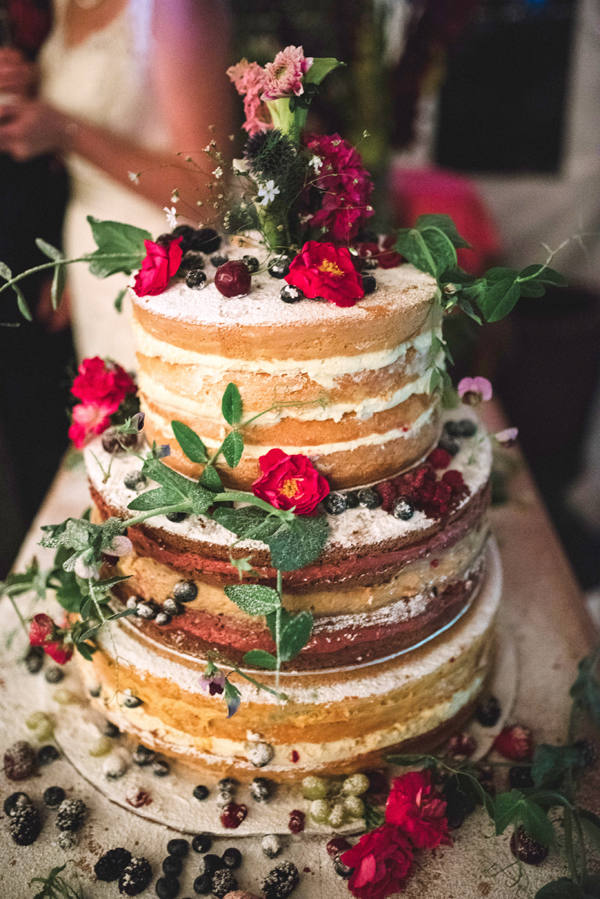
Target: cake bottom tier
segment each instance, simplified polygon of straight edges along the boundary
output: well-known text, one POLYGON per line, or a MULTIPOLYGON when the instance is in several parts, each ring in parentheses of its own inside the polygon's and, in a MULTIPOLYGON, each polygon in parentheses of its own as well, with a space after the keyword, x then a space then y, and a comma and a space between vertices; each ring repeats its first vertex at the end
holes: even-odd
MULTIPOLYGON (((287 672, 281 676, 278 690, 288 698, 284 702, 233 673, 231 679, 241 692, 241 707, 230 719, 220 696, 209 696, 199 684, 204 665, 196 658, 177 653, 147 639, 133 638, 124 627, 115 628, 114 639, 106 636, 91 662, 81 662, 86 682, 109 719, 148 746, 216 776, 233 775, 242 781, 255 777, 258 768, 250 759, 269 760, 261 772, 277 781, 295 780, 310 774, 352 773, 376 765, 390 752, 432 748, 467 717, 484 685, 494 658, 494 624, 501 593, 502 577, 498 550, 493 542, 487 550, 486 574, 477 598, 459 621, 433 640, 400 656, 369 665, 310 673, 287 672), (135 708, 128 707, 132 695, 140 702, 135 708)), ((252 676, 275 689, 274 674, 252 671, 252 676)))

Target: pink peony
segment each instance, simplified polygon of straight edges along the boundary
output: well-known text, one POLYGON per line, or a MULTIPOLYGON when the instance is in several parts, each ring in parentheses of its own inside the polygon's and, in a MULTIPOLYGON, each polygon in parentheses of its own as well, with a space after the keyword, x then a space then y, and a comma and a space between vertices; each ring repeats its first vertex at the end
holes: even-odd
POLYGON ((243 126, 250 136, 256 133, 272 128, 271 116, 268 107, 261 97, 266 84, 266 71, 256 63, 250 63, 244 58, 240 63, 227 69, 227 74, 238 92, 244 99, 244 109, 246 120, 243 126))
POLYGON ((263 100, 273 100, 294 96, 299 96, 304 92, 303 77, 313 64, 313 58, 305 58, 302 47, 289 46, 275 56, 273 63, 267 63, 265 67, 265 89, 263 95, 263 100))
POLYGON ((308 151, 322 160, 322 164, 310 182, 302 198, 304 205, 304 221, 312 228, 326 230, 335 241, 346 243, 355 237, 367 218, 375 214, 370 202, 373 186, 370 176, 363 166, 361 157, 354 147, 337 135, 322 135, 310 134, 305 136, 304 142, 308 151), (310 211, 310 187, 315 187, 323 193, 321 207, 315 212, 310 211))
POLYGON ((491 399, 493 393, 491 384, 489 380, 483 377, 478 376, 473 378, 467 377, 462 379, 458 385, 458 393, 464 403, 471 405, 477 405, 482 401, 487 401, 491 399))

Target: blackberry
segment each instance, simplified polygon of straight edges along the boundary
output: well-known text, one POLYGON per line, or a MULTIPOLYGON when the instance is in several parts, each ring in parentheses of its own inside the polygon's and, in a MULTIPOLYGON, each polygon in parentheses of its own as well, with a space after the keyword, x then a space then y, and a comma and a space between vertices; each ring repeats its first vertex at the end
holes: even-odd
POLYGON ((265 802, 269 800, 272 794, 273 790, 272 782, 265 778, 259 777, 258 778, 254 778, 249 787, 252 798, 258 802, 265 802))
POLYGON ((306 297, 300 289, 300 288, 287 284, 280 290, 280 297, 283 302, 288 303, 295 303, 302 300, 306 297))
POLYGON ((288 861, 284 861, 273 868, 265 878, 261 881, 261 889, 265 895, 265 899, 285 899, 291 894, 298 884, 299 880, 298 870, 294 864, 288 861))
POLYGON ((148 860, 143 857, 134 857, 121 873, 118 884, 120 894, 128 896, 135 896, 142 892, 149 884, 152 878, 152 868, 148 860))
POLYGON ((222 856, 222 860, 227 868, 232 869, 236 869, 240 867, 242 863, 242 854, 236 847, 229 847, 224 852, 222 856))
POLYGON ((358 496, 359 504, 368 509, 374 509, 380 507, 382 503, 382 500, 380 494, 372 488, 364 488, 358 492, 358 496))
POLYGON ((37 757, 34 748, 27 741, 17 741, 8 747, 4 755, 4 772, 8 779, 14 781, 18 781, 28 779, 37 770, 37 757))
POLYGON ((228 257, 226 255, 219 254, 211 256, 210 260, 212 265, 217 268, 223 265, 228 261, 228 257))
POLYGON ((180 857, 173 855, 169 855, 163 860, 162 867, 163 873, 167 875, 176 877, 181 874, 183 867, 183 863, 180 857))
POLYGON ((156 754, 153 750, 141 744, 140 744, 134 752, 132 757, 135 764, 141 767, 149 765, 155 760, 156 754))
POLYGON ((43 745, 38 751, 37 758, 38 765, 43 766, 47 765, 59 758, 60 754, 56 746, 52 744, 43 745))
POLYGON ((283 255, 282 256, 276 257, 269 262, 268 267, 269 274, 274 278, 279 279, 283 279, 289 272, 291 257, 283 255))
POLYGON ((400 497, 395 501, 392 511, 393 516, 398 519, 404 521, 410 520, 414 514, 414 508, 410 502, 404 497, 400 497))
POLYGON ((41 830, 41 818, 36 808, 31 804, 16 807, 13 814, 9 817, 8 824, 9 833, 14 843, 20 846, 24 846, 31 845, 37 838, 41 830))
POLYGON ((76 831, 82 827, 87 811, 87 805, 80 799, 66 799, 59 805, 56 821, 56 825, 59 830, 76 831))
POLYGON ((180 603, 187 603, 196 599, 198 594, 198 589, 196 585, 193 581, 179 581, 174 585, 172 592, 173 598, 180 603))
POLYGON ((69 851, 79 843, 79 837, 76 832, 68 831, 60 831, 57 840, 59 847, 65 851, 69 851))
POLYGON ((535 786, 531 771, 531 766, 514 766, 509 769, 509 782, 512 789, 530 789, 535 786))
POLYGON ((131 709, 136 708, 142 705, 142 700, 138 697, 131 693, 130 689, 129 691, 125 691, 123 701, 124 706, 131 709))
POLYGON ((182 859, 188 855, 189 849, 189 843, 186 839, 180 838, 176 838, 169 841, 167 845, 167 850, 168 854, 182 859))
POLYGON ((229 869, 223 869, 216 872, 212 878, 212 889, 213 895, 217 897, 217 899, 223 899, 227 894, 238 889, 238 883, 234 874, 229 869))
POLYGON ((196 268, 189 271, 186 277, 186 286, 192 289, 203 289, 207 283, 207 275, 202 269, 196 268))
POLYGON ((117 738, 121 733, 118 727, 110 721, 107 720, 104 727, 103 731, 103 735, 112 738, 117 738))
POLYGON ((172 513, 167 513, 165 517, 170 521, 174 523, 180 523, 188 517, 187 513, 183 512, 174 512, 172 513))
POLYGON ((192 849, 198 853, 208 853, 212 845, 212 836, 208 833, 201 833, 193 837, 192 844, 192 849))
POLYGON ((359 503, 359 496, 357 491, 350 491, 345 494, 347 506, 348 509, 352 509, 358 507, 359 503))
POLYGON ((162 607, 164 612, 168 613, 171 617, 175 617, 182 614, 184 610, 183 605, 176 600, 172 598, 167 598, 164 602, 162 607))
POLYGON ((94 867, 94 872, 98 880, 105 882, 111 882, 117 880, 126 866, 130 864, 132 857, 131 853, 127 849, 121 848, 115 848, 107 852, 99 858, 94 867))
POLYGON ((160 777, 164 777, 170 775, 170 767, 168 763, 164 760, 158 760, 153 763, 152 769, 154 776, 160 777))
POLYGON ((209 255, 217 252, 221 245, 221 238, 215 229, 206 227, 195 231, 191 238, 189 248, 209 255))
POLYGON ((369 295, 375 291, 377 287, 377 281, 374 275, 366 273, 362 275, 362 282, 364 293, 365 295, 369 295))
POLYGON ((50 808, 57 808, 65 800, 66 796, 64 789, 58 786, 51 786, 44 791, 43 796, 43 801, 46 806, 50 808))
POLYGON ((212 891, 212 879, 210 875, 206 874, 202 874, 195 879, 193 884, 193 888, 196 893, 200 895, 209 895, 212 891))
POLYGON ((261 842, 261 848, 264 855, 269 858, 272 859, 276 858, 281 852, 282 848, 282 844, 278 835, 274 834, 264 836, 261 842))
POLYGON ((510 842, 510 848, 513 855, 521 861, 532 866, 537 866, 547 857, 549 849, 536 841, 528 835, 521 825, 517 830, 513 832, 510 842))
POLYGON ((471 437, 477 432, 477 424, 470 419, 467 418, 459 420, 450 420, 445 423, 444 428, 447 434, 451 437, 460 438, 471 437))
POLYGON ((338 515, 347 510, 347 500, 345 495, 340 493, 330 493, 324 498, 323 505, 327 513, 333 515, 338 515))
POLYGON ((501 713, 501 706, 497 698, 490 695, 483 700, 477 707, 475 711, 476 720, 484 727, 493 727, 499 720, 501 713))
POLYGON ((180 887, 179 881, 176 876, 166 875, 159 878, 155 885, 155 891, 159 899, 175 899, 179 893, 180 887))
POLYGON ((333 861, 336 874, 344 879, 348 879, 351 875, 355 869, 344 864, 341 860, 341 855, 344 853, 337 853, 333 861))
POLYGON ((63 680, 65 675, 63 669, 57 666, 52 666, 46 670, 44 676, 47 683, 54 684, 58 684, 63 680))
POLYGON ((204 801, 208 797, 209 793, 208 788, 204 785, 197 785, 193 791, 193 797, 200 801, 204 801))
POLYGON ((39 672, 43 666, 45 658, 45 654, 42 647, 38 646, 30 646, 25 657, 24 662, 27 669, 31 674, 35 674, 39 672))
POLYGON ((4 802, 4 812, 7 816, 11 817, 17 814, 20 809, 33 804, 29 796, 23 792, 16 792, 9 795, 4 802))
POLYGON ((164 248, 168 248, 173 239, 173 235, 170 233, 163 233, 156 238, 155 243, 164 248))
POLYGON ((200 860, 199 867, 199 873, 211 876, 218 871, 224 868, 224 864, 221 858, 215 854, 207 854, 200 860))
POLYGON ((145 620, 151 620, 155 619, 158 613, 158 609, 154 604, 147 602, 140 602, 136 604, 136 616, 144 619, 145 620))
POLYGON ((181 237, 180 247, 184 255, 189 250, 192 240, 196 233, 195 229, 191 226, 184 224, 182 224, 175 227, 169 236, 172 240, 181 237))
POLYGON ((590 769, 594 767, 598 761, 599 753, 598 745, 589 739, 582 739, 574 742, 574 748, 580 752, 581 758, 581 763, 584 768, 590 769))
POLYGON ((183 256, 180 265, 180 272, 184 271, 188 272, 192 270, 199 270, 204 268, 205 262, 203 254, 196 251, 188 251, 183 256))
POLYGON ((266 766, 274 757, 274 749, 272 745, 264 742, 258 742, 256 743, 252 743, 248 749, 248 759, 254 767, 261 768, 266 766))
POLYGON ((126 488, 138 492, 145 488, 147 484, 147 477, 140 472, 142 471, 133 471, 125 475, 123 482, 126 488))
POLYGON ((246 265, 250 273, 252 274, 257 272, 259 268, 259 260, 255 257, 248 255, 242 256, 242 260, 246 265))
POLYGON ((439 449, 446 451, 450 456, 454 457, 460 451, 460 447, 459 443, 447 434, 442 434, 442 435, 437 445, 439 449))

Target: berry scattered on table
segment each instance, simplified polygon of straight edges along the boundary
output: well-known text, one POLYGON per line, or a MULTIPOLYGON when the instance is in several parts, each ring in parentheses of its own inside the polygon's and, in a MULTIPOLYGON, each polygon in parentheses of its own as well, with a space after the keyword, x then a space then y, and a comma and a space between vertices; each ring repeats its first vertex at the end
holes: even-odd
POLYGON ((342 804, 344 812, 352 818, 362 818, 365 813, 365 808, 363 800, 358 796, 350 795, 345 797, 342 804))
POLYGON ((191 238, 190 244, 189 248, 209 255, 217 252, 221 245, 222 239, 216 230, 210 227, 207 227, 196 230, 191 238))
POLYGON ((231 802, 223 810, 220 817, 220 820, 223 827, 229 829, 235 829, 240 826, 247 816, 248 810, 244 804, 238 804, 231 802))
POLYGON ((200 860, 199 867, 199 873, 211 876, 217 871, 224 868, 224 863, 218 855, 214 854, 207 854, 200 860))
POLYGON ((158 879, 155 885, 155 891, 159 899, 176 899, 180 889, 180 883, 176 876, 164 875, 158 879))
POLYGON ((326 845, 326 850, 329 856, 333 858, 351 848, 351 845, 348 840, 342 837, 333 837, 326 845))
POLYGON ((152 868, 149 861, 143 857, 134 857, 121 873, 118 884, 120 894, 128 896, 135 896, 144 891, 149 884, 152 878, 152 868))
POLYGON ((325 799, 318 799, 310 801, 310 816, 313 821, 318 824, 324 824, 328 821, 331 810, 331 805, 329 801, 325 799))
POLYGON ((174 838, 167 843, 167 850, 168 854, 182 859, 188 855, 189 851, 189 844, 188 840, 181 838, 174 838))
POLYGON ((268 858, 272 859, 277 857, 282 852, 282 845, 280 837, 275 834, 269 834, 264 836, 261 842, 261 848, 264 855, 268 858))
POLYGON ((105 882, 111 882, 117 880, 123 871, 130 863, 132 859, 131 853, 126 849, 121 847, 110 850, 98 859, 94 867, 94 872, 98 880, 105 882))
POLYGON ((316 776, 308 776, 302 779, 302 794, 305 799, 313 800, 324 799, 328 793, 328 784, 324 779, 316 776))
POLYGON ((69 851, 79 843, 79 836, 77 832, 69 831, 59 831, 57 841, 60 848, 65 851, 69 851))
POLYGON ((193 581, 179 581, 174 585, 172 592, 173 598, 179 602, 184 603, 190 602, 196 599, 198 594, 198 589, 196 585, 193 581))
POLYGON ((250 793, 253 799, 258 802, 265 802, 269 800, 273 792, 273 783, 267 779, 262 777, 258 777, 253 779, 249 787, 250 793))
POLYGON ((275 866, 261 882, 261 889, 265 895, 265 899, 286 899, 291 894, 298 884, 299 880, 298 870, 294 864, 288 861, 284 861, 275 866))
POLYGON ((37 763, 41 766, 46 766, 59 758, 60 753, 56 746, 52 744, 47 744, 39 748, 37 755, 37 763))
POLYGON ((23 846, 31 845, 37 838, 41 830, 41 818, 36 808, 31 804, 27 805, 17 806, 13 811, 8 820, 8 827, 11 838, 16 845, 23 846))
POLYGON ((56 821, 56 825, 59 830, 74 831, 78 830, 83 824, 87 811, 87 805, 80 799, 66 799, 59 805, 56 821))
POLYGON ((28 806, 33 805, 32 801, 26 792, 14 792, 5 799, 3 807, 4 808, 4 812, 7 816, 11 817, 17 813, 19 809, 28 806))
POLYGON ((499 720, 501 713, 501 706, 499 700, 494 696, 490 695, 480 702, 476 708, 475 713, 476 720, 484 727, 493 727, 499 720))
POLYGON ((98 738, 98 740, 90 747, 89 752, 90 756, 97 758, 105 756, 113 750, 113 740, 103 735, 98 738))
POLYGON ((504 757, 514 761, 527 761, 531 760, 534 750, 534 742, 532 733, 530 729, 521 725, 505 726, 495 740, 492 748, 504 757))
POLYGON ((186 284, 188 288, 199 290, 205 288, 208 280, 206 273, 200 268, 193 268, 186 274, 186 284))
POLYGON ((209 895, 212 891, 212 877, 207 874, 202 874, 194 880, 193 887, 194 891, 199 895, 209 895))
POLYGON ((303 832, 305 828, 305 812, 295 809, 290 812, 288 827, 291 833, 296 834, 303 832))
POLYGON ((535 786, 531 771, 531 766, 527 765, 528 766, 514 766, 510 768, 508 773, 510 786, 514 789, 530 789, 535 786))
POLYGON ((43 801, 46 806, 50 808, 57 808, 65 800, 66 796, 64 789, 59 786, 51 786, 46 789, 43 794, 43 801))
POLYGON ((204 785, 197 785, 193 791, 193 797, 200 801, 204 801, 209 795, 210 790, 204 785))
POLYGON ((510 848, 513 855, 521 861, 527 864, 534 866, 540 865, 548 855, 549 850, 544 846, 529 836, 521 825, 513 834, 510 841, 510 848))
POLYGON ((167 855, 162 863, 162 869, 164 874, 176 877, 181 874, 183 867, 183 862, 180 857, 173 855, 167 855))
POLYGON ((32 776, 37 769, 37 756, 33 747, 27 741, 17 741, 8 747, 4 755, 4 773, 10 780, 17 781, 24 780, 32 776))
POLYGON ((347 503, 346 496, 341 493, 330 492, 323 501, 323 506, 326 512, 331 515, 338 515, 347 510, 347 503))
POLYGON ((454 759, 463 760, 470 757, 475 751, 477 747, 477 742, 474 737, 469 734, 462 732, 457 732, 449 738, 445 748, 445 754, 454 759))
POLYGON ((212 845, 212 836, 208 833, 201 833, 194 836, 192 842, 192 849, 198 853, 208 853, 212 845))
POLYGON ((222 860, 226 867, 230 869, 236 869, 240 867, 242 863, 242 853, 236 847, 229 847, 224 852, 222 856, 222 860))
POLYGON ((57 666, 53 666, 46 669, 44 676, 47 683, 53 684, 57 684, 61 682, 64 678, 65 674, 62 668, 57 666))
POLYGON ((245 296, 250 292, 251 284, 251 274, 246 264, 238 260, 227 262, 218 268, 215 273, 214 283, 218 291, 224 296, 228 298, 232 298, 245 296))

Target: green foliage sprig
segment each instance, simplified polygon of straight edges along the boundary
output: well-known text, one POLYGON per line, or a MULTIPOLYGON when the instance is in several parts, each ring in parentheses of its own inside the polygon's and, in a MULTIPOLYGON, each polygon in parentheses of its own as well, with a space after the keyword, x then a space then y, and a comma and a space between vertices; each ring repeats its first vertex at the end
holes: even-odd
POLYGON ((52 869, 47 877, 34 877, 30 882, 30 886, 34 884, 42 884, 41 890, 37 892, 33 899, 84 899, 83 889, 79 883, 75 887, 68 883, 61 875, 67 866, 67 863, 52 869))

